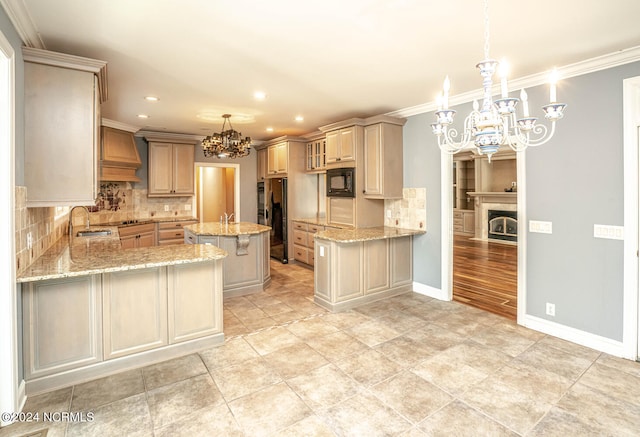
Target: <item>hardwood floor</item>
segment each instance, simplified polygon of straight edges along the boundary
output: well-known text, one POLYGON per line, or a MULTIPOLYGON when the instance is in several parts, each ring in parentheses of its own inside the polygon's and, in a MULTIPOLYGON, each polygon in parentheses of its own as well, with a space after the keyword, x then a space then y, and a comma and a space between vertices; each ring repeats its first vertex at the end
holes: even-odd
POLYGON ((517 308, 517 246, 506 244, 473 240, 466 236, 454 235, 453 252, 453 300, 504 316, 512 320, 516 320, 517 308))

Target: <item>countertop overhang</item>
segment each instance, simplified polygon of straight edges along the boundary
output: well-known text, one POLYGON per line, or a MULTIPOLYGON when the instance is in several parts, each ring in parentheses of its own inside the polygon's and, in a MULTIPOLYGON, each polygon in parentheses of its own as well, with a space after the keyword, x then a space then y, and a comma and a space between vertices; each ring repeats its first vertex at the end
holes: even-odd
POLYGON ((108 236, 82 237, 73 237, 65 236, 60 239, 28 268, 16 278, 19 283, 88 275, 172 265, 211 261, 227 257, 227 252, 215 246, 207 245, 179 245, 157 246, 142 248, 122 249, 120 243, 117 227, 100 227, 100 229, 110 229, 113 233, 108 236))
POLYGON ((341 243, 351 243, 384 239, 396 238, 416 235, 420 235, 426 233, 425 231, 407 229, 390 227, 373 227, 369 228, 339 229, 329 229, 315 233, 315 239, 321 239, 341 243))
POLYGON ((250 235, 271 231, 271 227, 249 222, 235 222, 227 224, 215 222, 208 222, 206 223, 201 223, 185 226, 184 229, 189 231, 198 236, 227 236, 250 235))

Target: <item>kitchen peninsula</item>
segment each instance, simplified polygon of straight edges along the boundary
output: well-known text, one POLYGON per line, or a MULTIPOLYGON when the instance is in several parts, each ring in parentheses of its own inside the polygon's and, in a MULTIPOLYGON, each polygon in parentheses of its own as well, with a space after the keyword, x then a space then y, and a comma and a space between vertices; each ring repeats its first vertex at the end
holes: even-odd
POLYGON ((424 231, 387 227, 373 227, 349 229, 328 229, 317 233, 315 237, 314 302, 332 311, 346 310, 366 303, 412 291, 412 239, 413 235, 424 234, 424 231))
POLYGON ((108 227, 109 236, 63 237, 16 279, 22 285, 22 314, 24 374, 27 394, 43 392, 128 369, 184 355, 203 348, 221 344, 224 340, 222 313, 222 262, 227 253, 218 247, 199 245, 156 246, 144 248, 122 249, 117 227, 108 227))
POLYGON ((190 225, 184 227, 184 238, 186 244, 198 244, 213 245, 225 250, 228 255, 223 262, 223 283, 224 297, 237 296, 260 292, 270 284, 270 233, 271 227, 249 222, 239 222, 225 223, 209 222, 190 225))

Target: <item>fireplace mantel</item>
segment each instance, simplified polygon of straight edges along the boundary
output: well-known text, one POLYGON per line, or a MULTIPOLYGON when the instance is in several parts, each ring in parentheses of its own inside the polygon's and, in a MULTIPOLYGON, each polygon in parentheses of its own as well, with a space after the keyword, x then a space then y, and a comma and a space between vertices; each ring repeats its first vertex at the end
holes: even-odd
POLYGON ((484 203, 485 202, 490 202, 495 201, 486 198, 500 198, 496 202, 517 203, 517 192, 467 192, 467 195, 474 197, 481 197, 480 202, 484 203), (513 199, 513 201, 509 200, 513 199))

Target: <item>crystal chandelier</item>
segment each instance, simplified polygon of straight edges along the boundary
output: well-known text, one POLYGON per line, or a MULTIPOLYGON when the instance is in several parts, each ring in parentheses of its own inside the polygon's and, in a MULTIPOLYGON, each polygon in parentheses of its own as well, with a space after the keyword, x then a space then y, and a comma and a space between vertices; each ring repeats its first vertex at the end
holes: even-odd
POLYGON ((202 142, 203 151, 205 157, 215 156, 219 158, 235 158, 248 156, 250 152, 251 138, 249 137, 242 138, 242 134, 234 130, 230 122, 231 114, 223 114, 224 121, 221 133, 214 133, 210 136, 207 136, 202 142), (225 130, 226 122, 229 121, 229 129, 225 130))
POLYGON ((527 92, 522 88, 519 99, 508 96, 508 91, 505 64, 489 58, 489 27, 488 0, 484 0, 484 59, 477 66, 483 79, 483 102, 481 108, 477 100, 473 100, 473 109, 464 122, 464 130, 460 138, 457 130, 449 127, 452 123, 456 111, 448 108, 448 96, 450 85, 448 75, 444 81, 443 95, 438 97, 438 109, 435 114, 437 122, 431 124, 433 132, 437 137, 440 149, 450 154, 455 154, 468 147, 472 142, 480 155, 487 155, 490 162, 492 155, 498 151, 499 147, 505 145, 516 151, 523 151, 528 147, 539 146, 549 141, 555 133, 555 122, 562 118, 566 104, 556 102, 556 89, 557 73, 553 70, 550 87, 550 103, 542 107, 545 117, 551 124, 550 128, 536 124, 537 118, 529 115, 527 92), (501 78, 501 99, 492 100, 492 76, 500 66, 501 78), (516 106, 522 100, 523 118, 516 118, 516 106))

